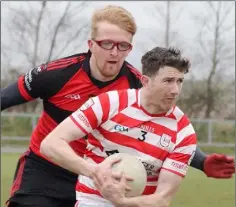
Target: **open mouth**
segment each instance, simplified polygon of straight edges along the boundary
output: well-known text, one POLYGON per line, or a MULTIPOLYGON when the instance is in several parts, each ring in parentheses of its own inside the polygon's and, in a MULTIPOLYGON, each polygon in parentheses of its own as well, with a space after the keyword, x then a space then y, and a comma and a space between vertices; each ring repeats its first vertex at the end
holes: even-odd
POLYGON ((118 62, 116 61, 106 61, 111 64, 116 64, 118 62))

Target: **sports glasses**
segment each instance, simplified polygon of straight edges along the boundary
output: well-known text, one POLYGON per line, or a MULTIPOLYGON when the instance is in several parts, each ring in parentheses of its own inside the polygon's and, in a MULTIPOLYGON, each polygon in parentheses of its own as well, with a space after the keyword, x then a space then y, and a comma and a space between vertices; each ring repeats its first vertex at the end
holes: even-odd
POLYGON ((102 48, 108 50, 112 50, 116 45, 118 49, 118 50, 122 51, 126 51, 132 48, 132 45, 130 43, 126 42, 117 42, 112 40, 106 39, 104 40, 92 40, 95 42, 102 48))

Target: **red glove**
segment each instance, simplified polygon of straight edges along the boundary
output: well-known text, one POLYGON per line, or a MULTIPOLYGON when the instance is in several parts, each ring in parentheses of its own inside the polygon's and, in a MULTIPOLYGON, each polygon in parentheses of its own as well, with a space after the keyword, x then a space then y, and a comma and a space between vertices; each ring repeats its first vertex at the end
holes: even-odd
POLYGON ((207 176, 207 177, 218 178, 231 178, 235 172, 235 164, 234 159, 235 158, 220 154, 210 154, 212 155, 208 155, 204 162, 204 166, 203 167, 204 171, 207 176))

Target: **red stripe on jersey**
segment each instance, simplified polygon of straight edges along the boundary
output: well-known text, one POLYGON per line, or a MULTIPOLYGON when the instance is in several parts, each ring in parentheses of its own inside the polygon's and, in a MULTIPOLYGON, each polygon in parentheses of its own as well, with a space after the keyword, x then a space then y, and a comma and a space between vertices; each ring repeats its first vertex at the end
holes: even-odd
POLYGON ((19 165, 16 176, 13 183, 11 190, 10 195, 13 196, 15 192, 19 189, 22 181, 22 179, 25 163, 25 158, 29 153, 30 151, 29 150, 27 151, 21 155, 20 159, 19 160, 19 165))
POLYGON ((187 164, 191 156, 190 154, 185 154, 177 152, 179 153, 172 152, 174 153, 172 153, 167 157, 169 158, 183 163, 187 164))
POLYGON ((155 130, 155 134, 160 135, 160 136, 164 133, 168 135, 174 137, 172 138, 176 137, 176 132, 162 125, 160 125, 156 123, 149 121, 147 124, 143 121, 137 120, 125 115, 126 114, 120 113, 119 113, 111 119, 113 121, 127 127, 131 128, 136 127, 141 128, 142 126, 143 125, 152 128, 156 129, 155 130))
POLYGON ((171 172, 182 177, 184 177, 186 176, 176 171, 162 167, 161 170, 166 170, 171 172))
POLYGON ((143 193, 141 194, 143 195, 147 195, 154 194, 157 188, 157 186, 146 186, 143 193))
POLYGON ((99 191, 92 189, 86 186, 78 181, 76 185, 76 191, 90 194, 95 194, 102 197, 102 196, 99 192, 99 191))
POLYGON ((108 140, 117 144, 135 149, 143 153, 151 156, 161 160, 164 160, 168 154, 168 151, 163 150, 159 148, 148 143, 142 142, 137 139, 130 137, 126 136, 123 134, 112 132, 107 131, 100 127, 99 126, 99 130, 102 135, 108 140))
POLYGON ((101 157, 95 154, 91 151, 86 151, 86 157, 87 157, 91 158, 94 162, 98 164, 104 161, 105 158, 103 157, 101 157))
POLYGON ((89 142, 92 146, 93 145, 97 147, 102 151, 104 150, 104 148, 101 144, 99 140, 95 138, 92 134, 89 134, 88 137, 89 142))
POLYGON ((102 121, 102 123, 106 121, 107 121, 108 117, 109 117, 110 105, 109 97, 107 93, 104 93, 98 96, 103 112, 102 121))
POLYGON ((119 99, 119 107, 118 111, 120 111, 127 107, 128 103, 128 91, 126 90, 120 90, 118 91, 119 99))
POLYGON ((21 94, 24 98, 25 99, 28 101, 33 100, 31 99, 35 99, 29 95, 24 86, 24 76, 21 76, 18 80, 18 87, 21 94))
POLYGON ((83 111, 83 112, 85 116, 89 122, 91 126, 92 129, 96 129, 98 125, 98 120, 96 115, 93 109, 91 108, 93 107, 89 107, 89 108, 83 111))
POLYGON ((167 118, 176 119, 175 115, 172 113, 166 116, 167 118))
POLYGON ((66 67, 72 64, 79 63, 77 62, 82 61, 77 57, 71 57, 73 58, 58 59, 60 60, 53 61, 47 64, 47 70, 51 70, 61 68, 66 67))
POLYGON ((137 120, 127 116, 126 115, 122 113, 118 113, 117 115, 111 118, 111 121, 113 121, 122 125, 125 125, 125 123, 127 127, 132 127, 139 126, 142 122, 143 124, 143 121, 137 120))
POLYGON ((176 149, 177 148, 186 146, 194 144, 195 145, 197 140, 195 132, 194 134, 192 134, 184 138, 175 148, 176 149))
POLYGON ((77 125, 79 129, 80 128, 82 132, 86 133, 85 134, 89 133, 76 121, 72 115, 68 116, 70 117, 72 121, 76 124, 76 127, 77 125))
POLYGON ((32 137, 30 141, 30 148, 33 152, 39 156, 44 158, 49 161, 50 161, 48 158, 40 153, 40 146, 42 141, 57 125, 57 124, 44 110, 41 116, 35 129, 33 132, 32 137))
POLYGON ((153 182, 158 180, 158 176, 154 176, 156 177, 147 177, 147 181, 149 182, 153 182))
POLYGON ((185 115, 179 120, 178 125, 178 131, 180 131, 184 128, 190 124, 190 122, 186 115, 185 115))
POLYGON ((82 157, 84 156, 86 149, 87 145, 87 141, 83 138, 80 139, 76 140, 75 140, 69 143, 69 144, 71 147, 76 153, 78 155, 82 157))

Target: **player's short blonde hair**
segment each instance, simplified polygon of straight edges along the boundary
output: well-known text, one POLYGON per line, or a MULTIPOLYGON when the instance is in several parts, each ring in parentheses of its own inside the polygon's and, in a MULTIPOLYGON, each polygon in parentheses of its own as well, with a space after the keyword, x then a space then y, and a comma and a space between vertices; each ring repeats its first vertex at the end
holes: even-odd
POLYGON ((133 16, 132 15, 132 14, 122 7, 118 6, 111 5, 106 6, 106 7, 95 11, 92 17, 91 28, 91 38, 95 38, 96 37, 97 29, 97 25, 99 22, 103 22, 105 21, 118 26, 119 27, 125 30, 133 35, 136 33, 137 27, 133 16))

